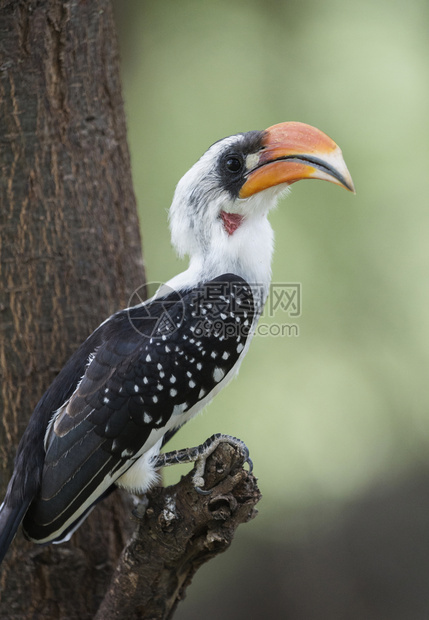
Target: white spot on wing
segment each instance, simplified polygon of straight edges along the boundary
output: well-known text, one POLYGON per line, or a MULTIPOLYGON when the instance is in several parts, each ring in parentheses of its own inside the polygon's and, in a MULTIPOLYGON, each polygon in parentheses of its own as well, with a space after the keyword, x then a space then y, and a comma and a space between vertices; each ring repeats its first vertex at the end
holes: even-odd
POLYGON ((213 378, 216 383, 220 382, 223 378, 225 376, 225 372, 222 368, 218 367, 216 367, 213 372, 213 378))
POLYGON ((121 454, 121 457, 125 458, 133 455, 133 450, 128 449, 124 449, 121 454))

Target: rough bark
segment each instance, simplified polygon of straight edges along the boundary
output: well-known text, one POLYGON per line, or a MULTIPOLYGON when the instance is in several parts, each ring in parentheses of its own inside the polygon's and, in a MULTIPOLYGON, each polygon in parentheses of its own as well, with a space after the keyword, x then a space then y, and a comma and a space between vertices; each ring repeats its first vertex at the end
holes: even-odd
MULTIPOLYGON (((2 495, 11 473, 16 446, 34 406, 70 354, 104 318, 127 303, 130 293, 144 281, 138 223, 132 186, 113 17, 108 0, 7 0, 0 1, 0 328, 0 484, 2 495)), ((91 618, 102 597, 112 569, 126 539, 123 525, 131 521, 118 492, 101 504, 67 546, 34 547, 17 536, 2 568, 0 614, 2 618, 91 618)))
MULTIPOLYGON (((16 447, 37 401, 72 352, 103 319, 126 304, 131 293, 144 282, 138 222, 132 186, 113 17, 108 0, 0 0, 0 414, 0 491, 4 493, 11 473, 16 447)), ((170 618, 198 566, 228 547, 238 524, 250 519, 260 495, 254 477, 243 470, 232 448, 221 445, 210 458, 206 486, 215 488, 210 496, 197 495, 188 478, 172 488, 155 490, 143 522, 124 551, 114 573, 116 562, 135 524, 131 520, 131 501, 117 492, 98 505, 83 526, 65 545, 41 547, 27 543, 19 533, 12 545, 0 572, 0 617, 10 619, 56 619, 117 618, 170 618)))
POLYGON ((208 459, 205 474, 205 487, 213 491, 208 495, 200 495, 192 485, 192 472, 174 486, 165 489, 156 488, 149 495, 149 505, 134 536, 123 551, 104 600, 96 616, 96 620, 167 620, 172 618, 178 603, 182 600, 195 572, 206 562, 229 548, 238 526, 256 516, 255 506, 261 496, 254 476, 242 468, 242 461, 236 449, 227 444, 221 444, 208 459))

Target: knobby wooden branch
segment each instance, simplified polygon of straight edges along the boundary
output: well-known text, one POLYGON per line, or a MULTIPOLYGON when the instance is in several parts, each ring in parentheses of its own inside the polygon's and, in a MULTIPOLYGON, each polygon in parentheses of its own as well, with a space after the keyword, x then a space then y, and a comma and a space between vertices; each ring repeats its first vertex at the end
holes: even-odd
POLYGON ((179 601, 184 598, 186 589, 200 566, 229 547, 238 526, 250 520, 257 514, 255 506, 261 497, 255 476, 243 469, 241 459, 236 449, 228 444, 221 444, 207 460, 205 479, 205 487, 213 491, 208 495, 201 495, 194 488, 192 482, 192 472, 175 485, 167 488, 156 488, 149 495, 149 504, 137 530, 123 552, 116 568, 109 588, 96 616, 96 620, 149 620, 166 620, 172 617, 179 601))

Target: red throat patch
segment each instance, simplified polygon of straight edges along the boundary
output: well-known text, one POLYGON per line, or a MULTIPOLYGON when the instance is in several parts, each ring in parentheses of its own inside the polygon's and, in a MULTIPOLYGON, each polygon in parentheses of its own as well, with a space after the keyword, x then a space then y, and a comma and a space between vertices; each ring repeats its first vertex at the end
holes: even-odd
POLYGON ((224 227, 228 235, 232 235, 238 228, 241 224, 244 218, 243 216, 235 213, 228 213, 222 210, 220 214, 223 221, 224 227))

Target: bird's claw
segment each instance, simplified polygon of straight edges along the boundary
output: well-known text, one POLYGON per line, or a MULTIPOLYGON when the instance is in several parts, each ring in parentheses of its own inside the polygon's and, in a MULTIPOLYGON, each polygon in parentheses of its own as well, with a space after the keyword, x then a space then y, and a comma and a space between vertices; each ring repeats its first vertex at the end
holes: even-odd
POLYGON ((253 469, 253 463, 249 455, 249 450, 242 440, 228 435, 217 434, 209 438, 201 448, 202 450, 200 455, 196 462, 195 471, 192 479, 195 490, 202 495, 209 495, 212 491, 212 489, 206 490, 202 488, 204 485, 204 472, 207 458, 211 455, 220 443, 228 443, 232 446, 238 449, 241 453, 243 465, 247 463, 249 467, 249 472, 252 473, 253 469))
POLYGON ((194 487, 195 491, 201 495, 209 495, 211 494, 213 489, 205 490, 200 487, 201 486, 196 486, 194 483, 194 487))

